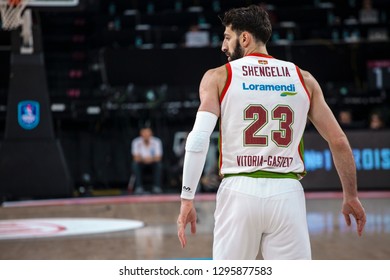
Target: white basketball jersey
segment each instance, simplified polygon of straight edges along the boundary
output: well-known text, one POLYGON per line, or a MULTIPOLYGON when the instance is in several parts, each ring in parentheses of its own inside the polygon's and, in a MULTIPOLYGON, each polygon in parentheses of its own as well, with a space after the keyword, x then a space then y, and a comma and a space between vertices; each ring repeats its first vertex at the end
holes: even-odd
POLYGON ((305 88, 301 74, 296 66, 292 63, 276 59, 270 56, 262 54, 252 54, 226 64, 228 76, 226 84, 220 98, 221 108, 220 139, 220 171, 223 175, 245 173, 271 174, 271 177, 286 174, 301 174, 305 173, 301 142, 306 123, 308 111, 310 106, 310 96, 305 88))

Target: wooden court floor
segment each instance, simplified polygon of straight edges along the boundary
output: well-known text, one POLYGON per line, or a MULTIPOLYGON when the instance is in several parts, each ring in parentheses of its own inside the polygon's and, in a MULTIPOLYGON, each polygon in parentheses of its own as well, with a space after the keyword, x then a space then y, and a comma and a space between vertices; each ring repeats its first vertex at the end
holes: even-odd
MULTIPOLYGON (((177 195, 168 194, 164 195, 105 197, 101 198, 87 198, 6 203, 0 208, 0 220, 15 219, 61 217, 72 218, 89 217, 129 219, 143 221, 145 226, 138 229, 109 233, 63 237, 7 240, 0 240, 0 260, 24 260, 28 259, 51 260, 116 260, 138 259, 145 260, 211 258, 213 220, 213 213, 215 206, 215 196, 211 194, 198 194, 196 205, 199 217, 197 234, 189 237, 188 247, 181 249, 176 233, 176 221, 180 203, 177 195)), ((362 201, 366 210, 368 219, 363 237, 358 237, 354 227, 348 229, 340 212, 341 202, 340 193, 317 193, 307 194, 307 215, 311 239, 313 259, 322 260, 390 260, 390 192, 369 192, 361 193, 362 201)))

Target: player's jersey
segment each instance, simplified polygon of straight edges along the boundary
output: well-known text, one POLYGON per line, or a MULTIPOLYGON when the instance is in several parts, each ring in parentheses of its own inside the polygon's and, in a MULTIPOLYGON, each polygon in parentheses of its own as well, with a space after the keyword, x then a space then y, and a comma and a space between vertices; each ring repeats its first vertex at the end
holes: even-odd
POLYGON ((226 64, 228 76, 227 81, 220 98, 221 108, 220 139, 220 172, 224 175, 247 173, 254 177, 297 177, 298 174, 302 175, 305 171, 303 159, 303 146, 301 141, 306 124, 307 115, 310 104, 310 97, 304 85, 302 76, 297 66, 292 63, 276 59, 270 56, 262 54, 252 54, 226 64))

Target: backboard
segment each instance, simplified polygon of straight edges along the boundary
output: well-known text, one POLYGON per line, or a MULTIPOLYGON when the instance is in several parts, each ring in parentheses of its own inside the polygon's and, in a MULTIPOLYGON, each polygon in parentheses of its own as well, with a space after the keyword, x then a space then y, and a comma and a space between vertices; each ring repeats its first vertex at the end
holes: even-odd
POLYGON ((43 9, 41 10, 51 9, 49 10, 56 9, 67 10, 79 7, 80 0, 11 0, 0 0, 1 29, 6 30, 12 30, 17 28, 22 25, 31 25, 31 16, 30 12, 25 10, 36 9, 43 9))
POLYGON ((79 4, 79 0, 29 0, 29 3, 26 5, 29 7, 74 7, 78 5, 79 4))

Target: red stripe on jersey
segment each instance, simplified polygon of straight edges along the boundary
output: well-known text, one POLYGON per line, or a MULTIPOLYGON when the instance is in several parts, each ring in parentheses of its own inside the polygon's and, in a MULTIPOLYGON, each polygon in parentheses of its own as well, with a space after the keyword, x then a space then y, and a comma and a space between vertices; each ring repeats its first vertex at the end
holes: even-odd
POLYGON ((232 71, 230 63, 228 63, 224 66, 226 66, 227 75, 227 79, 224 87, 221 93, 220 100, 220 104, 222 103, 223 99, 226 94, 227 91, 231 83, 232 77, 232 71))
MULTIPOLYGON (((225 65, 227 73, 227 77, 224 88, 223 89, 221 93, 220 100, 220 104, 221 104, 230 86, 232 79, 232 69, 230 63, 225 64, 225 65)), ((219 149, 220 153, 219 164, 220 170, 222 166, 222 158, 223 160, 222 151, 222 127, 221 122, 222 124, 222 118, 220 118, 220 136, 219 149)))
POLYGON ((222 123, 221 125, 222 121, 220 117, 219 122, 220 122, 219 126, 220 128, 219 135, 219 170, 221 170, 222 166, 223 153, 222 148, 222 123))
POLYGON ((259 53, 252 53, 247 55, 248 56, 255 56, 269 58, 275 58, 267 54, 259 53))
POLYGON ((296 69, 301 82, 304 88, 309 99, 309 101, 311 100, 309 92, 306 87, 302 74, 298 66, 296 66, 296 69))

